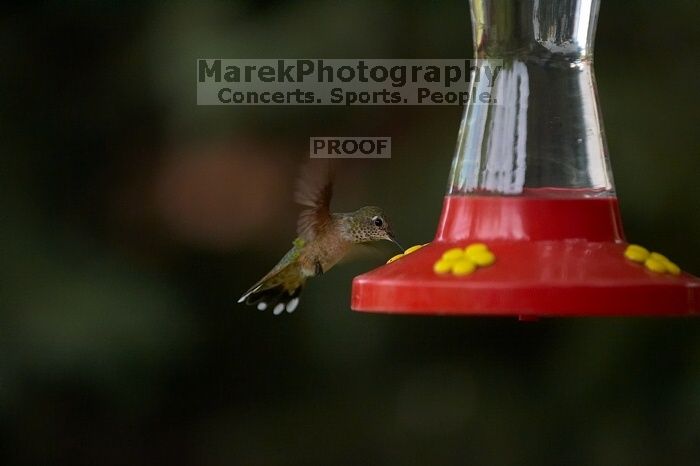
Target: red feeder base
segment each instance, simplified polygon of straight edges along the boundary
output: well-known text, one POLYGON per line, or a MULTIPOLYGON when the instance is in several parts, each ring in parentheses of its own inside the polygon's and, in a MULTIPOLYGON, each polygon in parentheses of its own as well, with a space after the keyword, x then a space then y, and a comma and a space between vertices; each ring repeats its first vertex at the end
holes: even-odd
POLYGON ((421 314, 515 316, 525 319, 553 316, 622 316, 645 315, 672 316, 700 313, 700 280, 687 274, 675 275, 652 272, 641 264, 627 260, 623 254, 627 245, 623 237, 617 200, 609 197, 601 198, 566 197, 556 190, 548 190, 534 197, 448 196, 445 201, 441 220, 434 242, 394 262, 357 277, 353 281, 352 308, 359 311, 421 314), (485 242, 496 257, 496 263, 465 276, 437 275, 432 267, 447 249, 464 246, 475 242, 485 242))

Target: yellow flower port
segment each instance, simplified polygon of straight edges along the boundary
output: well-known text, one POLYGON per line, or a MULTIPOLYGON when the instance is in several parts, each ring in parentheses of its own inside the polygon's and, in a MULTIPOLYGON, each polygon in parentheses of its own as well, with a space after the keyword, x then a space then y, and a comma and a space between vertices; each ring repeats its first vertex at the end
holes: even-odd
POLYGON ((680 267, 665 256, 657 252, 650 252, 648 249, 636 244, 631 244, 624 250, 624 257, 633 262, 643 264, 645 268, 653 272, 661 274, 668 273, 672 275, 680 275, 681 271, 680 267))
POLYGON ((423 244, 415 245, 410 247, 403 253, 398 254, 390 258, 387 262, 387 264, 389 264, 401 258, 418 250, 423 247, 430 243, 425 243, 423 244))
POLYGON ((478 267, 485 267, 491 265, 495 262, 495 256, 484 243, 474 243, 462 248, 457 247, 449 249, 443 253, 442 257, 434 263, 433 270, 435 273, 440 275, 450 273, 456 276, 465 276, 470 274, 475 271, 478 267))

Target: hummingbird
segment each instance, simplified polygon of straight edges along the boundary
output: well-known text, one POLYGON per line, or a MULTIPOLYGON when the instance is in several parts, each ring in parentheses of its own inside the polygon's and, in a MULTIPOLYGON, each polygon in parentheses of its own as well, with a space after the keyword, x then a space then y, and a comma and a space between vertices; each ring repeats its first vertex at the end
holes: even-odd
POLYGON ((242 295, 238 302, 256 306, 261 311, 271 308, 274 315, 278 315, 285 311, 291 314, 297 308, 301 291, 307 279, 326 273, 347 254, 353 245, 383 240, 391 241, 403 251, 396 239, 388 221, 381 208, 374 206, 366 206, 350 213, 334 213, 329 209, 333 192, 334 176, 329 163, 314 165, 308 163, 303 169, 298 180, 294 196, 295 202, 305 208, 299 214, 297 225, 297 237, 292 243, 292 247, 270 271, 242 295))

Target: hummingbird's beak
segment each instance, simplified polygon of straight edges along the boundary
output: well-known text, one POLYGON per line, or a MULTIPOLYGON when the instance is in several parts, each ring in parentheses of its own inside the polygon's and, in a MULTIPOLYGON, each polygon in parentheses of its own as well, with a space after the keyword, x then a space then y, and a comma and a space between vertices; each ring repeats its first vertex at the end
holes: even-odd
POLYGON ((394 233, 387 233, 387 239, 392 242, 398 246, 402 253, 406 251, 405 250, 398 242, 395 238, 393 234, 394 233))

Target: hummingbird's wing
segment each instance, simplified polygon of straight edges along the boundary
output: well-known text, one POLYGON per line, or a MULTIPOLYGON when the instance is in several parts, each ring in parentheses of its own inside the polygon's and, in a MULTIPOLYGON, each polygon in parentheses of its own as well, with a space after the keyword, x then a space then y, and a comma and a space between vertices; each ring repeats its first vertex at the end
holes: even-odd
POLYGON ((297 203, 305 207, 299 216, 297 224, 297 234, 306 241, 313 240, 331 220, 330 204, 333 190, 333 172, 329 160, 323 160, 308 163, 304 165, 298 180, 294 198, 297 203))

